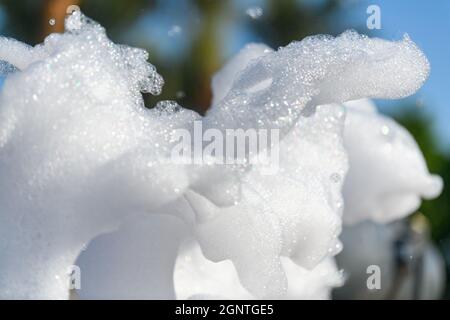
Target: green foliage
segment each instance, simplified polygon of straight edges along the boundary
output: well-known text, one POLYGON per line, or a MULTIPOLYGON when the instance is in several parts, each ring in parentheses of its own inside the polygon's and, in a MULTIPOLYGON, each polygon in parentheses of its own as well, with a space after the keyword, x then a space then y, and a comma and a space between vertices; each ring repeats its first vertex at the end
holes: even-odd
POLYGON ((2 0, 0 3, 1 7, 5 12, 5 18, 4 27, 2 31, 2 35, 10 36, 25 42, 33 44, 37 42, 40 34, 40 18, 42 10, 42 5, 43 1, 39 0, 23 0, 19 1, 15 0, 2 0))

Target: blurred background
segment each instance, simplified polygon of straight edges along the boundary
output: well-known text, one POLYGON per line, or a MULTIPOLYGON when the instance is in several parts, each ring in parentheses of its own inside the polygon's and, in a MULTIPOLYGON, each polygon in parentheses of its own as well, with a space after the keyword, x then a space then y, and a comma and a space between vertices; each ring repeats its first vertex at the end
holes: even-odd
MULTIPOLYGON (((148 49, 151 61, 166 81, 162 95, 157 97, 145 96, 147 105, 151 107, 161 99, 175 100, 182 105, 204 114, 211 101, 210 81, 212 76, 227 59, 249 42, 263 42, 275 48, 314 34, 323 33, 337 35, 347 29, 355 29, 359 32, 388 39, 400 39, 406 32, 419 45, 430 61, 432 73, 424 87, 415 95, 401 101, 376 101, 382 111, 392 116, 407 128, 416 139, 424 154, 431 172, 441 175, 446 182, 450 182, 450 79, 450 1, 446 0, 398 0, 394 1, 382 0, 365 1, 349 0, 19 0, 0 0, 0 34, 12 37, 34 45, 40 42, 51 32, 63 32, 64 18, 70 6, 78 6, 87 15, 103 25, 113 41, 148 49), (368 29, 367 20, 371 14, 366 11, 370 5, 377 5, 380 10, 380 29, 368 29)), ((346 231, 349 235, 363 232, 366 237, 373 233, 376 240, 382 237, 386 240, 382 247, 371 249, 387 251, 391 259, 390 265, 392 288, 382 294, 367 296, 356 287, 361 284, 350 282, 347 286, 336 291, 335 298, 428 298, 435 297, 450 298, 450 280, 442 289, 430 294, 425 293, 424 284, 434 281, 442 282, 445 276, 436 279, 439 268, 428 267, 428 263, 444 263, 450 276, 450 188, 446 188, 438 199, 424 202, 419 211, 407 219, 384 228, 374 225, 346 231), (420 251, 412 262, 401 257, 407 248, 420 251), (415 282, 409 289, 401 288, 404 281, 415 282), (423 248, 432 244, 435 257, 423 248), (411 291, 405 296, 402 290, 411 291)), ((345 266, 345 249, 338 262, 345 266)))

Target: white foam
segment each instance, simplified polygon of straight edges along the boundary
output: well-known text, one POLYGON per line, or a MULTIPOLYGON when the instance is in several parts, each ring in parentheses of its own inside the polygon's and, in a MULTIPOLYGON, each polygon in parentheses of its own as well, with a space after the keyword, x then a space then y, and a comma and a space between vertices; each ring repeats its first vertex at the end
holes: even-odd
MULTIPOLYGON (((200 297, 210 299, 255 299, 256 297, 243 287, 232 263, 227 260, 216 263, 210 261, 204 257, 198 244, 192 243, 187 243, 181 247, 180 253, 176 262, 174 276, 174 283, 177 299, 196 299, 200 297)), ((297 265, 287 258, 283 258, 282 263, 283 267, 286 271, 288 282, 288 287, 284 299, 329 299, 332 287, 342 285, 342 276, 332 259, 327 259, 312 270, 308 270, 297 265)))
POLYGON ((293 42, 287 46, 263 55, 257 59, 249 59, 265 49, 259 45, 247 50, 252 53, 241 53, 246 61, 251 60, 247 67, 239 72, 227 91, 219 93, 214 105, 208 113, 205 125, 218 128, 278 128, 287 133, 302 112, 310 112, 314 106, 327 103, 335 103, 362 98, 399 98, 412 94, 422 85, 429 73, 428 61, 418 47, 406 36, 402 40, 393 42, 360 35, 353 31, 347 31, 338 37, 324 36, 311 36, 299 42, 293 42))
POLYGON ((359 100, 345 103, 347 111, 345 130, 345 147, 349 155, 350 169, 346 178, 344 186, 345 209, 344 222, 350 224, 369 219, 382 223, 386 223, 403 217, 416 211, 421 203, 421 198, 430 199, 436 197, 441 193, 443 185, 442 179, 438 176, 430 174, 423 155, 414 139, 408 131, 392 119, 379 113, 371 101, 367 100, 359 100))
POLYGON ((0 60, 5 60, 20 69, 6 78, 0 97, 0 200, 2 211, 0 218, 1 245, 0 296, 4 298, 68 298, 67 268, 73 264, 82 246, 98 234, 117 227, 124 218, 140 210, 148 210, 177 198, 176 188, 184 189, 189 180, 182 166, 165 162, 170 152, 170 131, 198 117, 195 113, 187 110, 164 115, 144 108, 141 91, 157 93, 161 90, 162 79, 147 61, 148 55, 144 50, 113 44, 107 37, 103 28, 83 16, 77 10, 67 19, 68 30, 63 34, 51 34, 43 44, 32 48, 12 40, 1 38, 0 43, 0 60))
MULTIPOLYGON (((221 208, 213 204, 206 198, 191 191, 185 195, 197 213, 211 218, 196 227, 196 233, 206 257, 214 261, 231 260, 236 268, 241 282, 256 297, 276 297, 285 296, 288 286, 286 274, 282 262, 282 257, 288 257, 303 267, 312 269, 327 257, 332 256, 340 251, 339 235, 342 206, 340 191, 347 168, 346 156, 343 149, 342 134, 344 120, 342 108, 338 105, 320 107, 313 116, 300 118, 291 131, 282 141, 280 147, 280 171, 275 175, 265 175, 257 165, 243 176, 241 200, 234 206, 221 208), (334 175, 341 177, 338 181, 330 179, 334 175)), ((236 80, 247 65, 256 62, 258 57, 266 57, 273 51, 265 45, 249 45, 240 52, 214 77, 213 84, 214 101, 227 100, 229 96, 226 92, 236 80)), ((220 101, 216 108, 223 106, 220 101)))
MULTIPOLYGON (((230 259, 244 288, 254 297, 283 297, 289 289, 289 268, 314 268, 341 250, 337 239, 341 225, 342 202, 340 190, 347 170, 347 161, 342 138, 344 116, 340 105, 316 106, 323 103, 339 102, 362 97, 397 98, 413 93, 424 81, 428 73, 428 63, 418 48, 407 38, 397 42, 370 39, 350 31, 336 38, 325 36, 311 37, 275 51, 261 45, 250 46, 214 78, 214 106, 202 120, 205 128, 230 129, 281 129, 280 174, 270 176, 264 175, 261 167, 247 165, 244 170, 215 165, 186 166, 172 163, 169 158, 172 146, 171 131, 180 128, 192 129, 192 121, 200 119, 198 114, 166 101, 150 111, 144 107, 141 92, 160 93, 163 82, 143 50, 114 44, 107 37, 102 27, 76 11, 66 20, 66 33, 50 35, 43 44, 32 48, 11 39, 0 38, 0 59, 20 69, 7 76, 0 98, 0 199, 3 208, 0 217, 0 296, 8 298, 68 298, 67 267, 73 264, 82 247, 96 236, 115 229, 137 213, 173 214, 183 219, 173 224, 155 217, 149 219, 165 230, 182 230, 196 237, 207 259, 218 261, 230 259), (179 201, 188 202, 193 212, 179 212, 179 201)), ((122 270, 133 270, 133 284, 138 276, 134 263, 124 266, 119 263, 128 247, 127 237, 119 232, 94 245, 93 253, 100 247, 105 253, 99 266, 108 266, 109 258, 114 264, 104 273, 114 278, 122 270)), ((144 264, 165 278, 173 263, 178 239, 167 240, 167 234, 154 233, 155 238, 148 241, 160 241, 163 265, 153 268, 155 249, 134 262, 144 264)), ((151 221, 138 227, 125 225, 125 232, 155 227, 151 221)), ((128 288, 125 281, 109 288, 117 293, 128 288)), ((95 280, 99 270, 84 264, 84 268, 95 280)), ((169 285, 157 283, 162 293, 173 294, 169 285)), ((93 288, 86 296, 97 296, 102 293, 93 288)), ((144 243, 145 237, 136 236, 132 243, 144 243)), ((143 295, 146 289, 144 285, 137 287, 143 295)))

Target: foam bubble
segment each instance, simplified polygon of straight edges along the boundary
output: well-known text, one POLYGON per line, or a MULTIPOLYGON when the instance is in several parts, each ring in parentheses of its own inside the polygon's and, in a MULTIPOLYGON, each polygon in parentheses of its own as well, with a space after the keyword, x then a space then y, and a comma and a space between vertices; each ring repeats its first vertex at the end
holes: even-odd
MULTIPOLYGON (((343 102, 360 98, 398 98, 413 94, 423 83, 429 74, 429 64, 424 55, 408 37, 398 41, 393 42, 360 35, 353 31, 348 31, 335 38, 323 35, 309 37, 253 59, 235 78, 227 91, 220 94, 223 99, 218 98, 205 119, 206 124, 212 127, 227 128, 241 127, 246 128, 279 128, 285 135, 295 123, 302 112, 310 113, 312 108, 321 104, 343 102)), ((262 48, 256 47, 246 52, 260 52, 262 48)), ((255 53, 246 53, 248 60, 255 53)))
POLYGON ((350 101, 344 104, 347 110, 347 117, 345 127, 345 147, 349 155, 350 169, 346 178, 344 186, 345 208, 344 221, 349 224, 357 223, 363 220, 370 219, 383 224, 403 217, 416 211, 421 203, 421 198, 430 199, 438 196, 442 189, 443 183, 440 177, 429 173, 424 157, 413 137, 408 131, 392 119, 377 112, 373 103, 369 100, 350 101))

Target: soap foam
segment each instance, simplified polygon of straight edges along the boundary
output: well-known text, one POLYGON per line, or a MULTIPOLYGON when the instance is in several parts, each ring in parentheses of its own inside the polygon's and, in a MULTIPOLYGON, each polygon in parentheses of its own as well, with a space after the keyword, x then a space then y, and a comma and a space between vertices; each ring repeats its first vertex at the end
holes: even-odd
MULTIPOLYGON (((342 203, 340 190, 347 170, 347 160, 342 138, 344 118, 341 106, 334 104, 327 106, 317 105, 365 97, 396 98, 411 94, 421 86, 428 73, 428 61, 409 38, 396 42, 373 39, 349 31, 336 38, 325 36, 310 37, 275 51, 260 45, 251 46, 214 78, 214 105, 202 121, 205 129, 281 129, 280 175, 264 176, 260 167, 247 165, 243 170, 217 166, 188 166, 171 163, 170 155, 174 142, 170 138, 174 129, 185 128, 192 131, 192 123, 201 116, 169 102, 162 102, 151 111, 144 107, 141 92, 159 93, 164 82, 153 66, 147 62, 148 54, 143 50, 112 43, 101 26, 76 11, 66 20, 66 33, 49 35, 43 44, 32 48, 12 39, 0 38, 0 58, 19 69, 7 76, 0 97, 0 201, 2 208, 0 219, 1 249, 0 296, 7 298, 68 298, 67 270, 85 244, 98 235, 115 229, 136 213, 165 212, 182 217, 186 230, 196 236, 206 258, 215 261, 230 259, 244 288, 255 297, 282 297, 289 289, 288 263, 297 268, 314 268, 340 251, 340 244, 337 239, 341 225, 342 203), (192 214, 180 213, 173 206, 184 199, 193 209, 192 214)), ((105 238, 118 251, 111 251, 112 261, 120 260, 121 252, 127 248, 123 234, 105 238)), ((161 236, 161 251, 172 252, 176 244, 161 236)), ((170 267, 174 257, 169 255, 164 260, 170 267)), ((121 271, 112 267, 110 275, 121 271)))
POLYGON ((367 219, 382 223, 387 223, 412 213, 420 207, 421 198, 430 199, 436 197, 441 193, 443 185, 441 177, 429 173, 424 157, 412 135, 404 128, 394 120, 377 112, 374 104, 369 100, 360 100, 344 103, 347 111, 344 140, 350 163, 350 169, 346 178, 343 191, 345 200, 345 206, 344 223, 353 224, 367 219))
POLYGON ((144 107, 141 92, 159 93, 163 82, 152 65, 147 62, 148 55, 144 50, 113 44, 107 37, 104 29, 77 11, 68 18, 68 28, 64 34, 51 34, 42 44, 32 48, 14 40, 2 38, 0 42, 0 59, 8 62, 19 70, 8 75, 0 95, 0 181, 2 212, 0 219, 1 249, 0 296, 4 298, 66 298, 68 294, 67 268, 73 264, 82 246, 98 234, 116 228, 127 215, 159 206, 178 197, 174 189, 187 187, 188 179, 183 166, 168 163, 171 130, 192 122, 198 115, 192 111, 184 110, 163 116, 144 107))

